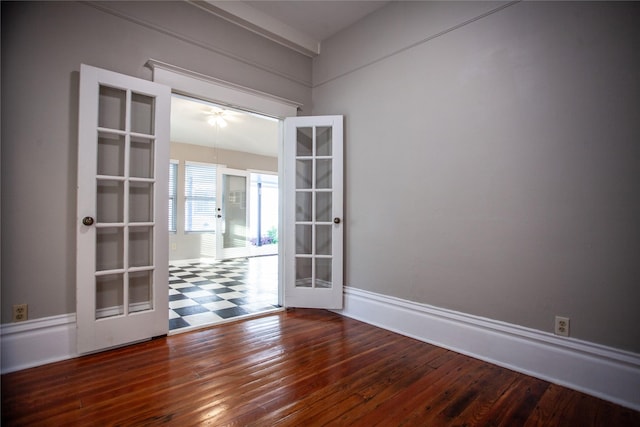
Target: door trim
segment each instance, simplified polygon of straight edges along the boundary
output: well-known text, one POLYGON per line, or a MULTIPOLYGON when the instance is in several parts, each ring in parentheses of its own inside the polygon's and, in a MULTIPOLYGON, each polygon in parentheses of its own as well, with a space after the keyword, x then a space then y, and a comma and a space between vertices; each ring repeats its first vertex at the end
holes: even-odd
MULTIPOLYGON (((297 110, 304 105, 298 102, 279 97, 202 74, 150 58, 146 64, 153 72, 153 81, 169 86, 173 92, 184 95, 208 100, 212 102, 272 117, 279 119, 278 171, 280 199, 279 208, 279 232, 284 234, 284 205, 285 201, 284 190, 284 118, 297 116, 297 110)), ((284 295, 285 271, 284 256, 279 256, 278 305, 284 305, 284 295)), ((279 239, 278 248, 278 253, 284 255, 284 235, 279 239)))
POLYGON ((153 72, 153 81, 170 86, 174 92, 183 94, 188 96, 203 97, 212 102, 223 105, 282 119, 297 115, 297 110, 304 104, 273 95, 189 70, 153 59, 149 59, 146 64, 153 72))

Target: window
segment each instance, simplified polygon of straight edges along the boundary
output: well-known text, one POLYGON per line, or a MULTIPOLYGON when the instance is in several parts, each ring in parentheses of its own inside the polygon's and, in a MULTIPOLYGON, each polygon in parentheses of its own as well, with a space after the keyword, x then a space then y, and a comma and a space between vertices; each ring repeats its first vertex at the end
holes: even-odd
POLYGON ((216 223, 216 165, 190 162, 185 162, 185 232, 214 232, 216 223))
POLYGON ((250 173, 250 180, 251 185, 249 193, 251 197, 250 206, 250 234, 252 244, 256 246, 271 245, 277 244, 278 240, 278 202, 279 198, 278 175, 258 173, 250 173))
POLYGON ((177 183, 178 161, 174 160, 170 160, 169 171, 169 189, 168 212, 168 230, 171 232, 177 232, 177 183))

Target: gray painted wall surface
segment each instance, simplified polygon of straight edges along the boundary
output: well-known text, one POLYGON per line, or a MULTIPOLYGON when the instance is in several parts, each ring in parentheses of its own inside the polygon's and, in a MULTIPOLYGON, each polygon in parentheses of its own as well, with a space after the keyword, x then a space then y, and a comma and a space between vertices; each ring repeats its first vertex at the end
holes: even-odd
POLYGON ((311 60, 201 11, 183 2, 104 3, 110 11, 75 2, 2 2, 2 166, 2 279, 2 323, 10 322, 12 304, 29 303, 29 318, 39 318, 75 312, 75 260, 78 70, 83 63, 150 80, 152 72, 143 65, 152 58, 303 103, 310 110, 311 60))
MULTIPOLYGON (((313 114, 346 114, 346 285, 551 332, 554 314, 571 316, 573 337, 639 352, 640 248, 640 179, 640 112, 639 5, 632 3, 519 3, 474 21, 498 5, 491 3, 393 3, 326 42, 313 65, 313 114)), ((2 231, 2 323, 10 322, 11 304, 29 302, 30 319, 75 312, 75 198, 77 150, 77 71, 81 62, 150 80, 152 76, 144 64, 149 57, 304 103, 303 114, 309 114, 312 94, 306 83, 312 79, 309 60, 213 17, 203 17, 185 3, 105 3, 111 12, 75 2, 2 2, 2 231), (130 17, 118 16, 125 8, 130 17)))
POLYGON ((570 316, 572 337, 640 353, 640 102, 640 3, 519 2, 445 33, 442 22, 452 27, 470 20, 470 15, 485 13, 487 4, 460 3, 402 2, 383 8, 324 43, 322 54, 314 60, 313 114, 345 114, 346 157, 345 280, 350 286, 545 331, 553 332, 554 315, 570 316), (429 17, 447 17, 435 23, 429 17))

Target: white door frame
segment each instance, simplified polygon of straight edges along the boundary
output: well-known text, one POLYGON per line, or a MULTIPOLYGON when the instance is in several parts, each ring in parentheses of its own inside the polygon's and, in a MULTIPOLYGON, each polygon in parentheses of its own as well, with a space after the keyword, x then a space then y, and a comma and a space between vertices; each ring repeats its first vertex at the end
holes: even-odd
MULTIPOLYGON (((278 153, 278 163, 279 189, 281 200, 279 210, 279 230, 284 230, 284 179, 284 131, 283 122, 286 117, 293 117, 297 115, 297 111, 303 104, 237 85, 156 60, 150 59, 146 65, 153 70, 153 81, 169 86, 173 92, 210 101, 220 105, 224 105, 280 119, 278 153)), ((284 305, 284 295, 285 271, 284 256, 279 256, 278 301, 279 305, 284 305)), ((284 254, 284 246, 283 239, 279 239, 278 246, 278 254, 284 254)))
MULTIPOLYGON (((296 202, 287 198, 295 197, 295 193, 288 194, 286 186, 285 170, 288 166, 285 162, 285 127, 284 120, 289 117, 296 118, 298 109, 301 104, 226 82, 152 59, 147 64, 153 71, 153 80, 171 87, 173 92, 197 98, 205 99, 218 104, 265 115, 280 119, 278 156, 280 204, 279 209, 279 229, 284 234, 288 228, 285 219, 292 221, 296 218, 288 218, 284 207, 296 202)), ((300 292, 291 292, 297 296, 293 298, 284 295, 288 284, 295 282, 295 277, 288 266, 287 258, 295 257, 295 253, 287 253, 292 249, 285 244, 291 236, 283 235, 278 241, 279 265, 279 276, 278 285, 279 305, 286 305, 306 307, 342 308, 342 234, 343 224, 339 223, 342 216, 342 201, 341 199, 333 213, 336 217, 336 227, 339 231, 340 236, 333 248, 334 259, 340 259, 340 266, 332 270, 337 274, 332 274, 332 285, 329 292, 322 288, 314 289, 313 297, 309 297, 310 293, 305 292, 303 298, 296 298, 300 292), (308 303, 315 297, 319 299, 313 303, 308 303)), ((325 116, 322 120, 332 117, 331 125, 339 135, 339 169, 340 179, 339 188, 335 186, 342 198, 342 116, 325 116)))

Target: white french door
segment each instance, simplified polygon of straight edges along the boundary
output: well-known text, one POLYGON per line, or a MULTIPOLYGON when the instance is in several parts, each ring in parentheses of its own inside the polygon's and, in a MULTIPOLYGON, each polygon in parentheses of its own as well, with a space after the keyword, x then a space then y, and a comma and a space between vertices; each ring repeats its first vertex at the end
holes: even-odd
POLYGON ((285 279, 284 300, 285 306, 340 309, 343 303, 343 116, 317 116, 313 117, 294 117, 285 119, 284 128, 285 235, 285 279))
POLYGON ((249 208, 249 175, 247 171, 225 168, 218 168, 216 213, 217 218, 216 231, 216 259, 224 259, 248 256, 249 208))
POLYGON ((80 75, 77 226, 77 350, 82 354, 162 335, 168 333, 168 190, 170 87, 82 64, 80 75))

